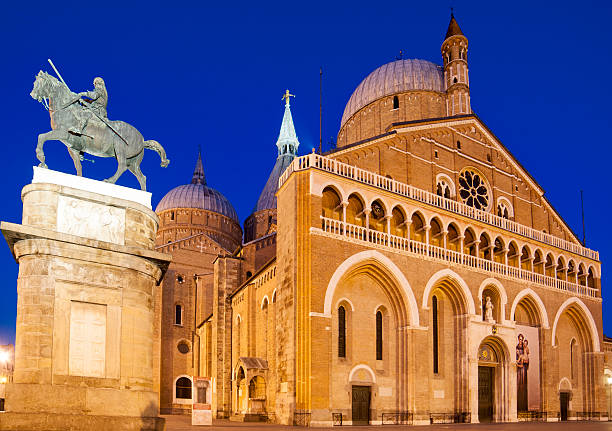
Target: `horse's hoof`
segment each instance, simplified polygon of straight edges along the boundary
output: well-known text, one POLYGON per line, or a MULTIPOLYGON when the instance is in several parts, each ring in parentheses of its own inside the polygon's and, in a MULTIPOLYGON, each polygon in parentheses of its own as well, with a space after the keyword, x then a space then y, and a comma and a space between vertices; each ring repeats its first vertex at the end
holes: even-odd
POLYGON ((46 169, 49 167, 43 162, 40 162, 42 163, 39 163, 38 167, 46 169))

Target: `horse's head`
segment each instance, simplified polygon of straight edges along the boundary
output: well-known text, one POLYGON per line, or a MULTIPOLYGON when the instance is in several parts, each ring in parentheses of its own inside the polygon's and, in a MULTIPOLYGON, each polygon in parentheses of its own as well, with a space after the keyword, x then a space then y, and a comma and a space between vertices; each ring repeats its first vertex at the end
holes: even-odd
POLYGON ((33 85, 33 89, 30 94, 31 97, 39 102, 41 102, 44 97, 49 97, 49 84, 48 86, 50 76, 41 70, 37 75, 33 85))

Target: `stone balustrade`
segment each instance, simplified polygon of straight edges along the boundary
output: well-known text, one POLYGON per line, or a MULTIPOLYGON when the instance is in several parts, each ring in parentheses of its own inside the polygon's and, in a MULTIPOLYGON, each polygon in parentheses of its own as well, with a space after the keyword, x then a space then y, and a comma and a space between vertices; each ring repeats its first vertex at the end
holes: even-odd
POLYGON ((322 223, 320 228, 312 226, 311 230, 320 231, 340 239, 371 244, 397 252, 427 257, 434 260, 462 265, 507 278, 519 280, 539 285, 544 287, 563 291, 580 296, 595 298, 599 297, 598 289, 580 284, 501 263, 426 243, 398 236, 333 219, 321 216, 322 223))
POLYGON ((310 168, 318 169, 399 195, 423 203, 439 208, 506 230, 536 241, 568 251, 593 260, 599 260, 599 253, 575 243, 554 236, 485 211, 481 211, 462 203, 412 186, 327 157, 313 153, 295 158, 279 179, 279 189, 293 172, 306 170, 310 168))

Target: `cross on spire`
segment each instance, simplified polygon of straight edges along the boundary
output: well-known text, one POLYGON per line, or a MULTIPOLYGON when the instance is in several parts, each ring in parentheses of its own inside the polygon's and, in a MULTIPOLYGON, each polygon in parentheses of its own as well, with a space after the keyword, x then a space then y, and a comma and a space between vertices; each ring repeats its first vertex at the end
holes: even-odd
POLYGON ((287 89, 281 99, 281 100, 285 100, 286 104, 285 106, 290 106, 290 97, 295 97, 295 95, 291 94, 290 93, 288 89, 287 89))

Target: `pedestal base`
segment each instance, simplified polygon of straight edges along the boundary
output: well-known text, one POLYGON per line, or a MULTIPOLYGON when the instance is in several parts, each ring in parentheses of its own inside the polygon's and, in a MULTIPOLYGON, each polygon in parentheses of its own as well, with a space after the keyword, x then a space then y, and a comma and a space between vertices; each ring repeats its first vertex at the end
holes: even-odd
POLYGON ((165 431, 165 419, 157 417, 135 417, 103 416, 80 414, 36 413, 23 413, 5 412, 0 415, 0 429, 10 431, 40 430, 49 431, 63 431, 67 430, 78 431, 107 430, 136 431, 165 431))

